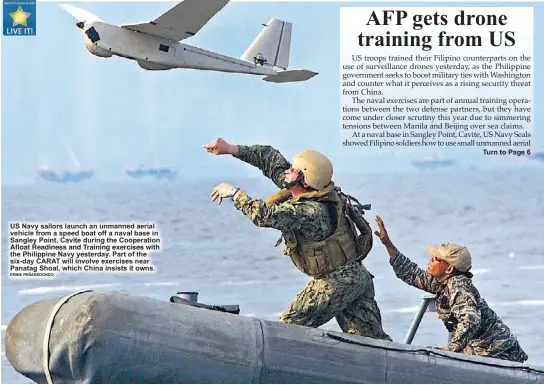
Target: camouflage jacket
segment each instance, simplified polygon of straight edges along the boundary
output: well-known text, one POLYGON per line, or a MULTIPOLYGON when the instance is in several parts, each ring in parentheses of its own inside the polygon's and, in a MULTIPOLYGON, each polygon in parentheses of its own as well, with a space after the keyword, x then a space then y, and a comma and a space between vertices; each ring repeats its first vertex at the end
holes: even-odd
MULTIPOLYGON (((253 198, 243 192, 235 199, 234 206, 248 217, 254 224, 260 227, 273 228, 283 232, 294 231, 302 238, 316 241, 320 241, 331 235, 334 230, 334 224, 328 209, 324 203, 310 200, 302 200, 298 202, 286 202, 269 206, 265 201, 253 198)), ((291 163, 284 158, 279 151, 269 146, 256 145, 252 146, 240 146, 239 151, 235 157, 258 168, 281 189, 284 178, 284 172, 291 167, 291 163)))
POLYGON ((509 329, 480 295, 470 278, 463 275, 457 275, 441 282, 420 268, 401 253, 397 252, 396 256, 390 261, 396 276, 408 284, 436 295, 436 307, 439 317, 444 323, 450 334, 450 339, 446 349, 450 351, 498 358, 521 362, 525 361, 528 357, 521 348, 516 338, 509 329))

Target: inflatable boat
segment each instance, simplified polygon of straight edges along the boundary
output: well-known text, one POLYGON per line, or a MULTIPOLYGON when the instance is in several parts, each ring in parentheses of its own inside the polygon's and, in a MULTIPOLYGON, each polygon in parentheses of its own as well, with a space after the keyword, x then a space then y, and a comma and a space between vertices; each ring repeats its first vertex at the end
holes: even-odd
POLYGON ((11 321, 6 330, 6 355, 15 370, 37 383, 301 383, 544 383, 544 369, 496 359, 472 356, 362 337, 326 330, 279 323, 240 315, 238 306, 208 305, 176 296, 164 301, 122 292, 102 292, 84 291, 57 298, 38 301, 22 309, 11 321))

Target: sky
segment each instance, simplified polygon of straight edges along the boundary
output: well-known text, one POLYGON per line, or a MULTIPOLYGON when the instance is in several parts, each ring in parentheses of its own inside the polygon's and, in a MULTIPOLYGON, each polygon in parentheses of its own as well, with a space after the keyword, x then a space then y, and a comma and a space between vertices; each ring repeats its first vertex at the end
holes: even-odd
MULTIPOLYGON (((266 83, 258 76, 180 69, 165 71, 144 71, 133 61, 116 57, 99 59, 88 52, 73 18, 55 3, 39 2, 37 6, 37 35, 32 37, 2 37, 2 184, 32 182, 37 166, 47 166, 56 169, 94 168, 102 180, 116 180, 123 177, 125 168, 164 165, 179 168, 184 175, 208 175, 218 171, 219 159, 206 153, 200 146, 218 137, 237 144, 268 144, 280 149, 288 159, 302 149, 311 148, 324 152, 332 159, 337 170, 356 172, 411 169, 410 160, 431 154, 413 149, 348 149, 341 146, 340 117, 340 87, 339 30, 340 6, 444 6, 444 3, 344 3, 270 2, 259 3, 231 2, 194 36, 183 43, 237 57, 241 55, 272 16, 294 23, 291 45, 290 67, 310 69, 320 73, 308 82, 281 84, 266 83)), ((81 2, 76 4, 112 24, 130 23, 152 20, 174 4, 170 2, 104 3, 81 2)), ((479 151, 454 149, 439 155, 455 157, 463 166, 506 167, 517 164, 517 159, 483 157, 479 151)), ((543 62, 542 51, 535 50, 534 63, 535 110, 543 96, 542 78, 539 74, 543 62)), ((543 40, 544 5, 517 2, 518 6, 535 6, 535 43, 543 40)), ((233 174, 255 173, 244 164, 233 160, 228 167, 233 174)), ((543 148, 544 136, 542 130, 534 129, 533 144, 543 148)), ((489 6, 490 3, 450 3, 451 6, 489 6)), ((222 173, 226 165, 221 160, 222 173)), ((539 127, 536 116, 534 127, 539 127)))

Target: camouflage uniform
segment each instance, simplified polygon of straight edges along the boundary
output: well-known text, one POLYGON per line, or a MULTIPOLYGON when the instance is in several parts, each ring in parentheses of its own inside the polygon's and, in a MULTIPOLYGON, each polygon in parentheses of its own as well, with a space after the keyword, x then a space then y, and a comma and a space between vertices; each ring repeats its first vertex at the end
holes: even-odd
MULTIPOLYGON (((315 278, 298 294, 290 305, 280 316, 280 322, 290 323, 312 327, 319 327, 335 317, 343 332, 380 339, 392 339, 382 330, 381 313, 375 300, 373 277, 359 261, 342 266, 328 275, 315 278)), ((271 205, 262 200, 253 199, 243 192, 234 201, 235 207, 244 213, 255 225, 280 230, 284 236, 287 232, 294 231, 298 237, 319 241, 329 236, 334 230, 335 224, 326 205, 318 201, 307 200, 291 203, 287 202, 271 205)), ((258 168, 280 188, 283 186, 284 172, 292 166, 278 151, 269 146, 239 146, 239 151, 235 157, 258 168)))
POLYGON ((456 275, 441 283, 398 251, 391 264, 398 278, 415 287, 436 295, 436 307, 439 317, 448 329, 450 339, 446 350, 519 362, 523 362, 529 358, 519 345, 517 339, 481 296, 473 284, 471 279, 463 275, 456 275))

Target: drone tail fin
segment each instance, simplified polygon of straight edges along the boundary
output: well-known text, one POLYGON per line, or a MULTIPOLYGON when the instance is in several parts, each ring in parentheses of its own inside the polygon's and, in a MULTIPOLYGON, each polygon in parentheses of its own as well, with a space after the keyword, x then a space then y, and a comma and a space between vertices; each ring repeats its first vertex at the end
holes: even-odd
POLYGON ((271 18, 241 57, 244 60, 253 62, 257 55, 263 55, 266 60, 266 65, 280 68, 287 69, 289 64, 290 47, 292 28, 292 23, 286 22, 275 18, 271 18))

